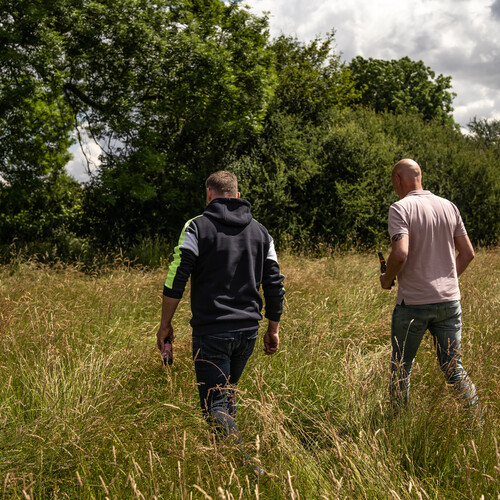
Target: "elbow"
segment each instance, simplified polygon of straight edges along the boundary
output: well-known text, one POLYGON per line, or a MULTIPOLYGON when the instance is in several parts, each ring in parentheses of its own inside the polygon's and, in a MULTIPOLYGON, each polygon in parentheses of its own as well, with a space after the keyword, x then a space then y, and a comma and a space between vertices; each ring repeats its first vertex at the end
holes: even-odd
POLYGON ((392 253, 392 259, 393 257, 395 263, 399 265, 404 265, 406 261, 408 256, 408 252, 403 250, 399 251, 397 251, 392 253))
POLYGON ((475 253, 474 248, 470 247, 468 248, 462 249, 461 253, 459 250, 459 255, 462 260, 468 264, 475 258, 475 253))

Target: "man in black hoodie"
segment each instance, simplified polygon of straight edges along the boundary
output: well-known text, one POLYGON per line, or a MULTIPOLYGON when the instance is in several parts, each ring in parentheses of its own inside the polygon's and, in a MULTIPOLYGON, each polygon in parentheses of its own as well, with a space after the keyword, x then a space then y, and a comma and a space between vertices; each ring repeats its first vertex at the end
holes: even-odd
POLYGON ((206 419, 225 435, 232 435, 241 443, 239 431, 235 419, 235 388, 255 345, 263 303, 259 291, 262 284, 266 308, 264 313, 269 322, 264 338, 265 354, 275 354, 279 344, 279 324, 284 296, 283 277, 280 272, 273 241, 265 227, 252 218, 249 202, 240 198, 236 177, 228 171, 220 171, 210 175, 206 182, 207 206, 203 214, 188 221, 182 230, 164 286, 161 324, 157 334, 157 346, 162 351, 166 340, 173 341, 174 337, 171 321, 189 278, 191 275, 191 300, 193 340, 193 355, 202 411, 206 419))

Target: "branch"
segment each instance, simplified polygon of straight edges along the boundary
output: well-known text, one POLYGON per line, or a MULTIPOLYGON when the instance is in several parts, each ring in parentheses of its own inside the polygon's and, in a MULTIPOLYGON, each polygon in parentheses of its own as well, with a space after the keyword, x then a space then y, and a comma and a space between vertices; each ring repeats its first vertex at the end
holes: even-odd
POLYGON ((96 109, 100 111, 105 111, 105 107, 102 103, 97 102, 90 98, 75 85, 71 83, 65 83, 63 87, 64 91, 68 91, 75 95, 78 99, 92 108, 96 109))

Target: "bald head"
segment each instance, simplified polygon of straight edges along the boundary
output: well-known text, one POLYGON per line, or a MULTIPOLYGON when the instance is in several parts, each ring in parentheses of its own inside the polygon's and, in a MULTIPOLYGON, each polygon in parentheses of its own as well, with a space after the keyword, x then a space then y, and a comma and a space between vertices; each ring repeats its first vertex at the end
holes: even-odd
POLYGON ((392 174, 394 176, 396 174, 409 179, 414 178, 421 178, 421 171, 420 167, 417 162, 411 159, 402 159, 394 166, 392 174))
POLYGON ((399 197, 402 198, 406 196, 410 191, 418 190, 422 190, 422 175, 420 167, 417 162, 411 159, 401 159, 394 167, 392 173, 392 182, 395 190, 399 197))

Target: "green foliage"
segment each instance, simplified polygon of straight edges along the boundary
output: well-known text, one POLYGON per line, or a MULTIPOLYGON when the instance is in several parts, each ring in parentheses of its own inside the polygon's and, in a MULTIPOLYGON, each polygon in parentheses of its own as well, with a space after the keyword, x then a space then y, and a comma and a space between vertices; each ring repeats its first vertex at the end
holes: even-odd
POLYGON ((297 127, 297 119, 287 115, 275 115, 270 125, 272 132, 255 156, 253 161, 247 160, 246 169, 237 163, 235 170, 245 186, 244 195, 257 200, 254 206, 254 214, 271 229, 279 244, 290 243, 297 248, 314 246, 320 244, 364 247, 373 245, 381 240, 385 232, 390 187, 388 167, 394 163, 393 142, 380 131, 373 131, 377 124, 376 117, 371 116, 371 127, 356 120, 360 114, 349 110, 332 112, 322 126, 297 127))
POLYGON ((334 32, 332 31, 324 39, 316 38, 307 44, 293 37, 282 35, 273 41, 272 46, 276 61, 277 83, 269 111, 272 115, 275 110, 279 112, 293 115, 314 123, 319 123, 326 112, 333 107, 344 107, 357 101, 360 95, 354 88, 354 82, 351 78, 350 72, 340 61, 340 56, 334 52, 334 32))
MULTIPOLYGON (((91 84, 77 89, 86 95, 79 100, 85 107, 94 136, 103 141, 112 137, 117 147, 103 156, 98 178, 90 190, 88 210, 95 222, 91 230, 103 241, 133 242, 135 238, 159 233, 171 235, 179 230, 178 221, 188 214, 195 215, 203 206, 201 188, 204 180, 215 166, 224 166, 247 138, 258 130, 269 95, 273 76, 267 44, 267 22, 250 14, 233 3, 227 5, 218 0, 200 3, 181 2, 174 6, 169 2, 158 3, 154 11, 136 11, 137 5, 133 3, 134 12, 125 14, 119 24, 101 15, 102 28, 91 32, 101 32, 105 29, 120 29, 118 34, 110 33, 104 52, 102 40, 93 40, 82 61, 80 69, 84 75, 100 74, 99 85, 91 84), (93 103, 101 103, 99 95, 113 94, 103 107, 93 103), (123 68, 112 68, 116 61, 127 66, 123 68)), ((92 82, 90 78, 83 76, 83 81, 92 82)), ((113 9, 124 10, 117 5, 113 9)))
POLYGON ((254 16, 234 2, 228 4, 219 0, 199 2, 161 0, 156 2, 128 0, 29 2, 4 0, 0 9, 0 37, 8 50, 2 52, 3 114, 4 135, 7 140, 17 133, 19 141, 1 141, 7 152, 0 151, 17 172, 20 163, 24 173, 33 175, 50 163, 50 169, 67 162, 69 127, 75 123, 104 147, 98 178, 88 187, 87 228, 102 244, 129 242, 154 233, 177 230, 177 219, 194 208, 185 192, 199 189, 208 172, 235 154, 242 141, 258 130, 272 90, 273 72, 267 44, 267 19, 254 16), (40 150, 26 146, 28 139, 20 132, 31 128, 40 150), (48 157, 43 147, 65 152, 60 158, 48 157), (42 96, 32 104, 25 99, 39 87, 42 96), (23 123, 18 120, 19 115, 26 118, 23 123))
POLYGON ((52 172, 60 172, 69 159, 68 149, 71 144, 70 132, 74 122, 74 116, 63 97, 62 88, 65 76, 65 69, 62 60, 63 37, 53 27, 47 16, 47 6, 42 2, 35 2, 2 0, 0 7, 0 42, 3 48, 0 55, 0 175, 11 184, 20 183, 29 183, 52 172))
POLYGON ((268 121, 261 136, 261 142, 256 142, 250 155, 232 164, 231 168, 241 180, 243 195, 254 203, 254 215, 269 227, 278 244, 310 250, 320 244, 348 247, 374 247, 387 240, 387 214, 390 204, 397 200, 390 181, 391 168, 400 158, 409 157, 416 159, 422 167, 424 187, 451 200, 459 207, 471 238, 477 244, 496 245, 500 233, 499 220, 499 179, 495 173, 499 167, 499 160, 493 149, 478 149, 476 144, 451 127, 444 127, 436 121, 426 123, 414 114, 377 113, 366 109, 331 110, 321 125, 305 124, 303 119, 292 115, 275 113, 268 121))
MULTIPOLYGON (((232 163, 231 168, 240 178, 243 194, 252 201, 255 216, 269 227, 278 244, 304 249, 318 248, 319 244, 362 247, 374 247, 387 239, 387 213, 389 205, 397 199, 390 182, 390 173, 393 165, 402 157, 411 157, 419 161, 424 171, 424 182, 427 188, 454 201, 461 211, 474 243, 496 244, 499 234, 498 176, 493 175, 499 165, 491 148, 479 153, 475 145, 448 123, 452 96, 445 91, 451 81, 441 76, 432 83, 433 73, 420 62, 416 63, 406 59, 389 63, 380 62, 380 67, 396 72, 394 86, 405 84, 406 97, 388 113, 373 103, 371 110, 355 107, 356 98, 349 72, 339 65, 338 58, 331 54, 332 34, 323 44, 316 40, 307 46, 290 37, 278 37, 273 46, 276 53, 278 83, 266 117, 264 128, 247 155, 232 163), (343 87, 338 83, 340 78, 347 78, 349 83, 343 87), (347 100, 343 104, 337 95, 343 95, 347 100), (354 109, 344 108, 350 103, 354 109)), ((353 73, 354 79, 363 61, 359 57, 353 73)), ((370 88, 375 93, 380 82, 375 80, 370 88)), ((394 96, 389 89, 385 96, 394 96)))
POLYGON ((421 61, 413 61, 407 57, 397 60, 388 61, 358 56, 351 61, 349 66, 356 84, 356 89, 362 93, 360 103, 374 109, 378 112, 391 111, 397 113, 417 113, 426 121, 437 120, 444 124, 454 125, 452 114, 452 102, 455 95, 447 90, 451 88, 451 78, 440 75, 436 77, 434 72, 421 61))
POLYGON ((386 136, 380 128, 376 118, 368 113, 355 113, 348 111, 333 116, 323 142, 321 155, 322 171, 316 176, 312 177, 301 204, 306 210, 305 217, 310 216, 311 233, 324 242, 333 242, 338 245, 348 244, 355 247, 372 247, 384 239, 386 227, 386 216, 392 193, 390 182, 390 170, 394 162, 394 151, 396 144, 394 138, 386 136), (319 208, 314 200, 322 200, 319 208))
POLYGON ((468 127, 472 135, 473 140, 482 144, 486 147, 493 146, 500 147, 500 120, 496 120, 478 119, 475 117, 468 123, 468 127))
POLYGON ((239 178, 242 195, 253 203, 253 214, 270 229, 278 244, 282 244, 290 238, 300 239, 309 237, 309 229, 302 226, 301 214, 302 210, 295 196, 295 192, 302 189, 308 181, 320 168, 317 160, 318 148, 317 140, 320 136, 317 125, 304 125, 301 117, 276 112, 267 117, 264 128, 249 155, 231 164, 231 169, 239 178))
POLYGON ((74 230, 81 215, 81 188, 65 174, 64 168, 70 157, 68 149, 72 142, 70 135, 74 122, 74 116, 64 99, 62 93, 63 72, 59 64, 62 39, 44 19, 44 3, 2 1, 0 11, 0 41, 2 48, 0 56, 0 175, 2 181, 0 185, 0 244, 9 244, 16 240, 21 243, 40 241, 53 243, 68 231, 74 230))
POLYGON ((53 245, 60 244, 70 234, 76 234, 79 230, 83 218, 82 197, 82 188, 78 183, 64 174, 51 174, 35 182, 25 183, 17 182, 12 184, 0 185, 0 244, 8 245, 15 241, 21 246, 30 242, 43 242, 53 245))

